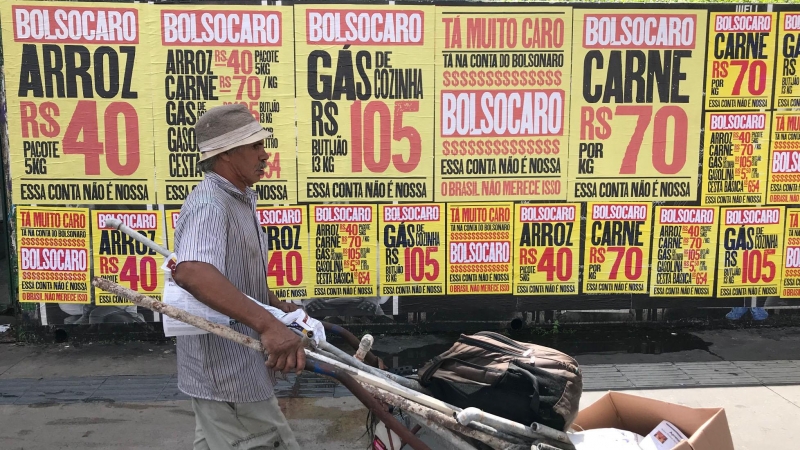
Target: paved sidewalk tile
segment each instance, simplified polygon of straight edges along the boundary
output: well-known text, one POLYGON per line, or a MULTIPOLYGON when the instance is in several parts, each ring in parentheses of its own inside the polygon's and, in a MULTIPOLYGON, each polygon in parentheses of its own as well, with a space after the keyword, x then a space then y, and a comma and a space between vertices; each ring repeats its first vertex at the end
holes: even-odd
POLYGON ((655 364, 621 364, 616 366, 621 372, 636 388, 648 388, 666 386, 678 386, 682 387, 698 385, 699 383, 680 369, 675 364, 669 363, 659 363, 655 364))
POLYGON ((783 361, 757 361, 735 362, 738 367, 760 380, 764 384, 800 384, 800 361, 783 361))
POLYGON ((707 386, 741 385, 746 384, 756 385, 760 384, 759 379, 738 366, 734 362, 721 361, 719 362, 709 362, 683 363, 677 364, 678 368, 697 381, 700 385, 707 386))
POLYGON ((601 365, 581 366, 583 376, 584 390, 614 390, 635 388, 635 385, 614 365, 609 364, 607 365, 601 365))

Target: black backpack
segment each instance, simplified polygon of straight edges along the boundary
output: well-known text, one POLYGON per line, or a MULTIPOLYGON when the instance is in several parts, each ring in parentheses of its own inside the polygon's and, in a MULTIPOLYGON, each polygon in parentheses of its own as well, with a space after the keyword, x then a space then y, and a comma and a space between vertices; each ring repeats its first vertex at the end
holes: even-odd
POLYGON ((582 389, 582 375, 577 363, 572 357, 553 349, 532 344, 518 342, 496 333, 480 332, 470 336, 462 335, 449 350, 434 358, 421 368, 418 373, 421 384, 430 390, 434 397, 461 408, 476 407, 486 412, 526 425, 537 423, 563 431, 567 430, 577 415, 582 389))

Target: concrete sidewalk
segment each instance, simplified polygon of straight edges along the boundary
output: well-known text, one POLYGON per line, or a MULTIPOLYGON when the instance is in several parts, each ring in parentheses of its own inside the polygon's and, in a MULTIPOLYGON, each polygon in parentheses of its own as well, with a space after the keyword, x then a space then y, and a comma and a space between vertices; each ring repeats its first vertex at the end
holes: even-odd
MULTIPOLYGON (((192 448, 195 424, 190 400, 152 403, 133 402, 119 403, 94 403, 52 404, 48 406, 0 406, 0 450, 99 449, 117 449, 136 450, 157 449, 172 450, 192 448)), ((347 450, 367 448, 367 440, 362 437, 365 431, 366 411, 354 397, 343 399, 324 398, 308 399, 281 399, 281 406, 298 438, 299 445, 306 449, 347 450)))
MULTIPOLYGON (((111 402, 34 405, 20 406, 12 405, 0 406, 0 448, 8 450, 93 449, 190 449, 192 444, 194 421, 189 400, 158 402, 111 402)), ((668 389, 626 391, 633 394, 695 407, 721 406, 725 408, 736 450, 796 450, 797 424, 800 420, 800 386, 761 386, 753 387, 668 389)), ((367 443, 364 438, 366 411, 354 397, 338 398, 281 398, 281 405, 298 437, 301 447, 309 449, 342 450, 366 448, 367 443)), ((604 393, 599 391, 584 392, 582 407, 588 406, 604 393)))
MULTIPOLYGON (((136 342, 127 344, 51 345, 44 346, 0 344, 0 449, 168 449, 191 448, 194 424, 190 403, 176 388, 174 344, 136 342)), ((585 408, 608 390, 616 390, 695 407, 725 407, 737 450, 788 450, 797 448, 793 432, 800 417, 800 328, 783 329, 725 330, 695 333, 705 348, 656 354, 616 353, 599 350, 576 355, 584 371, 585 389, 581 404, 585 408)), ((348 392, 329 380, 305 374, 280 383, 276 392, 303 448, 332 450, 365 448, 366 411, 348 392)), ((394 353, 428 345, 439 337, 382 337, 382 342, 400 347, 388 351, 394 353)))

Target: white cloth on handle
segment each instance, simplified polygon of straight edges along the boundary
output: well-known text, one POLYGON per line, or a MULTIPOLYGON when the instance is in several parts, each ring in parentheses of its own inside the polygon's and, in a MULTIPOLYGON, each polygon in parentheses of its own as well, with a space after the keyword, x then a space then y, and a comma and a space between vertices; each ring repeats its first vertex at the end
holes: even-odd
MULTIPOLYGON (((165 286, 163 296, 164 303, 181 309, 217 324, 228 326, 235 322, 229 317, 216 311, 196 299, 188 292, 177 285, 172 278, 170 271, 165 271, 165 286)), ((276 308, 257 301, 251 297, 247 296, 299 335, 303 335, 314 341, 317 345, 326 339, 324 327, 321 322, 308 316, 301 308, 290 313, 286 313, 276 308)), ((208 332, 174 319, 165 315, 163 325, 165 336, 169 337, 206 334, 208 332)))
POLYGON ((288 327, 297 333, 305 336, 314 341, 317 346, 321 342, 326 340, 325 330, 321 322, 312 318, 301 308, 289 313, 285 313, 277 308, 255 301, 260 305, 288 327))

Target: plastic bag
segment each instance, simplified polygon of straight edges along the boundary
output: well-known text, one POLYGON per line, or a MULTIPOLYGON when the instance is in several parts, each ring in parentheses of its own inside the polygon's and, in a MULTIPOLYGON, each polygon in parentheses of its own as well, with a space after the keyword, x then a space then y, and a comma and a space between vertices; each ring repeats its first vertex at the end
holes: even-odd
POLYGON ((636 433, 623 430, 610 428, 603 428, 601 429, 595 429, 574 433, 568 433, 569 438, 576 448, 576 450, 640 450, 639 443, 644 438, 636 433))

